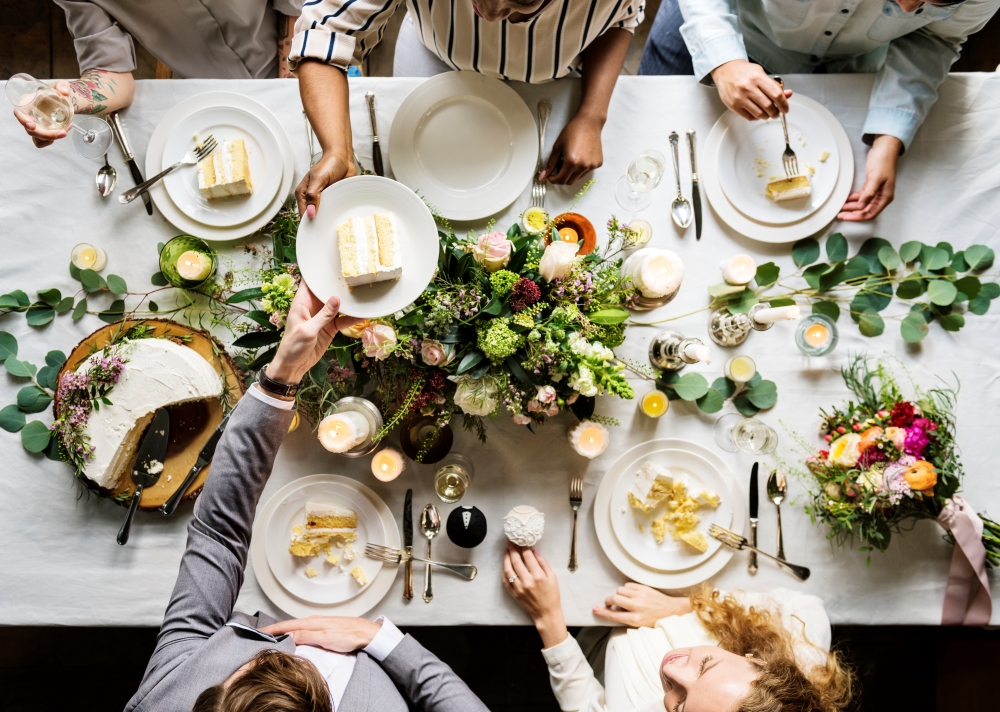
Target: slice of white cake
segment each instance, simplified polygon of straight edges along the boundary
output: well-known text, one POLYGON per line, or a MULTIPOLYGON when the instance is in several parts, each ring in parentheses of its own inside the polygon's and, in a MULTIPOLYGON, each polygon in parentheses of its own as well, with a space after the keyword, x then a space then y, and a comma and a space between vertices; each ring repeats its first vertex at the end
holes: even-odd
POLYGON ((243 139, 235 139, 231 141, 223 141, 217 149, 199 162, 199 190, 202 196, 208 200, 232 196, 252 194, 253 188, 245 143, 243 139))
POLYGON ((354 216, 338 227, 338 242, 342 273, 349 288, 382 281, 399 279, 402 271, 402 258, 399 246, 399 237, 394 220, 390 214, 376 214, 370 217, 354 216))

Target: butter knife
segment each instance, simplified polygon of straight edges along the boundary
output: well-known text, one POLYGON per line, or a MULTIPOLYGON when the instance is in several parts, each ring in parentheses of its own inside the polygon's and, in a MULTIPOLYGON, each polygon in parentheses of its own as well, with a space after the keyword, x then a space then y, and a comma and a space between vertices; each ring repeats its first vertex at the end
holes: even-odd
POLYGON ((696 133, 694 129, 689 129, 686 133, 687 141, 689 149, 692 174, 692 199, 696 232, 696 240, 700 240, 702 231, 702 209, 699 182, 696 159, 696 133))
MULTIPOLYGON (((750 479, 749 499, 750 543, 751 547, 757 547, 758 507, 758 464, 756 461, 752 467, 750 479)), ((757 555, 755 551, 751 551, 749 555, 748 571, 752 576, 758 572, 757 555)))
POLYGON ((367 92, 365 96, 368 108, 372 134, 372 155, 374 172, 379 176, 384 176, 384 172, 383 163, 377 127, 377 122, 375 108, 375 94, 372 92, 367 92))
POLYGON ((406 558, 404 565, 404 599, 408 601, 413 599, 413 565, 412 561, 413 531, 412 500, 412 489, 408 489, 405 496, 403 520, 403 531, 404 547, 406 558))
POLYGON ((195 464, 188 473, 179 487, 161 507, 161 512, 165 515, 172 514, 184 497, 189 487, 199 474, 211 461, 219 441, 228 423, 229 417, 228 414, 220 423, 201 450, 195 464))
MULTIPOLYGON (((138 186, 144 182, 144 178, 136 163, 121 120, 120 113, 116 111, 110 114, 109 121, 114 134, 118 141, 134 181, 134 185, 138 186)), ((141 196, 148 215, 153 215, 153 208, 150 196, 148 192, 142 192, 141 196)))

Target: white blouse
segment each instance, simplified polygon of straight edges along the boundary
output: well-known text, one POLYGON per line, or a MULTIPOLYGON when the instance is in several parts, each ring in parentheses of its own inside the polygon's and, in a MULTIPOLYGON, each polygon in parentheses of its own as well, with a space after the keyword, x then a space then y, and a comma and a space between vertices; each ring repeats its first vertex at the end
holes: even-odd
MULTIPOLYGON (((570 636, 562 643, 542 651, 550 672, 550 684, 562 712, 663 712, 663 693, 659 678, 659 666, 665 654, 674 648, 717 645, 717 640, 703 627, 695 612, 661 619, 653 628, 619 629, 611 635, 605 656, 605 686, 600 683, 576 639, 570 636)), ((764 608, 779 616, 784 627, 791 632, 796 641, 794 652, 799 665, 811 666, 824 664, 824 652, 829 650, 831 639, 830 625, 822 599, 784 589, 777 589, 768 593, 734 593, 743 606, 764 608)))

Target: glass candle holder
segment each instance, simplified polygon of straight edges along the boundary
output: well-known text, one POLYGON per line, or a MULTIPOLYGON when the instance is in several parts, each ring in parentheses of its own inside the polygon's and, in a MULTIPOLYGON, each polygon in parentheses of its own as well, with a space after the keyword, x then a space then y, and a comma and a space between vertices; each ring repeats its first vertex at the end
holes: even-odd
POLYGON ((669 401, 664 393, 655 388, 643 395, 639 402, 639 410, 645 415, 654 419, 661 417, 669 410, 669 401))
POLYGON ((474 471, 472 463, 467 457, 458 453, 452 453, 443 459, 435 474, 435 491, 440 500, 446 503, 455 503, 461 500, 471 484, 474 471))
POLYGON ((798 326, 795 336, 795 343, 802 352, 809 356, 823 356, 829 353, 836 347, 839 336, 835 322, 827 316, 820 314, 812 314, 803 319, 798 326))
POLYGON ((98 272, 102 271, 107 263, 107 255, 104 250, 88 243, 79 243, 71 250, 71 261, 74 266, 81 270, 89 269, 98 272))
POLYGON ((756 375, 756 365, 751 357, 744 355, 738 355, 730 358, 725 365, 724 370, 725 376, 734 382, 740 384, 744 384, 750 381, 756 375))
POLYGON ((426 464, 431 464, 441 461, 448 453, 452 447, 454 436, 449 424, 445 424, 439 429, 435 418, 419 413, 414 413, 407 417, 401 425, 400 438, 400 445, 405 455, 415 462, 426 464))
POLYGON ((330 451, 347 458, 359 458, 369 454, 378 446, 374 436, 382 429, 383 419, 377 407, 368 399, 350 396, 342 398, 335 403, 329 415, 320 423, 317 435, 322 445, 330 451), (342 449, 345 439, 349 440, 346 450, 342 449))
POLYGON ((167 242, 160 253, 159 264, 160 271, 168 283, 177 288, 195 289, 208 281, 214 276, 217 267, 217 257, 215 252, 205 241, 193 236, 183 235, 174 238, 167 242))

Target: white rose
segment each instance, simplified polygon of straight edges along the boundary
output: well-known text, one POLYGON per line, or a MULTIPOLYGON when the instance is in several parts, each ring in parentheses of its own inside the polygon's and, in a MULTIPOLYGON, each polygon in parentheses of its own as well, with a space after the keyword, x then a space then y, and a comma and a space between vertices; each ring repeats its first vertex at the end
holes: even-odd
POLYGON ((487 375, 478 380, 465 375, 448 377, 458 384, 454 397, 454 402, 464 413, 474 416, 488 416, 496 409, 498 390, 495 380, 487 375))
POLYGON ((857 463, 861 453, 860 448, 861 436, 855 433, 847 433, 831 443, 830 450, 829 461, 837 465, 848 468, 853 468, 857 463))
POLYGON ((561 279, 568 276, 576 260, 576 256, 580 244, 560 241, 554 241, 547 246, 539 264, 539 273, 548 283, 556 279, 561 279))
POLYGON ((572 376, 569 382, 569 386, 574 390, 586 397, 592 397, 598 395, 598 388, 593 373, 590 368, 580 363, 577 370, 572 376))

